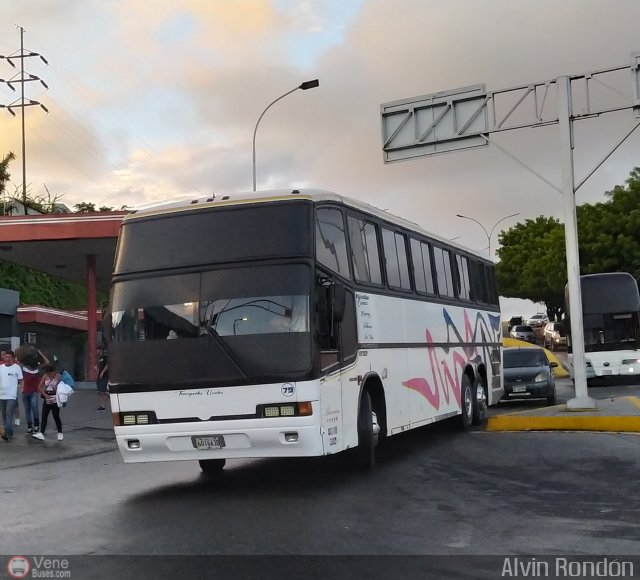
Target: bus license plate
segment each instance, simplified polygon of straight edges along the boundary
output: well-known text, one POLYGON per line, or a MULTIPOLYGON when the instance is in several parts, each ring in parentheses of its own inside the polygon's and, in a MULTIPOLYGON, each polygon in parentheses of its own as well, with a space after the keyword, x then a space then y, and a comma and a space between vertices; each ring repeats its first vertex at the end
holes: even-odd
POLYGON ((192 441, 193 445, 196 449, 208 450, 213 449, 220 449, 225 447, 225 443, 223 435, 209 435, 207 436, 196 436, 192 437, 192 441))
POLYGON ((513 392, 516 393, 525 392, 527 387, 525 386, 527 385, 517 385, 513 386, 513 392))

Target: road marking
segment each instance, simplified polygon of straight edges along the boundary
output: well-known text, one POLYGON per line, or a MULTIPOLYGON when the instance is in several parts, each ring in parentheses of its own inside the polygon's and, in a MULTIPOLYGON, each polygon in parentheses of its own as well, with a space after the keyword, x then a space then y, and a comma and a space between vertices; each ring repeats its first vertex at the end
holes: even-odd
POLYGON ((635 406, 639 409, 640 409, 640 398, 639 398, 635 396, 627 396, 629 397, 624 397, 628 400, 635 406))

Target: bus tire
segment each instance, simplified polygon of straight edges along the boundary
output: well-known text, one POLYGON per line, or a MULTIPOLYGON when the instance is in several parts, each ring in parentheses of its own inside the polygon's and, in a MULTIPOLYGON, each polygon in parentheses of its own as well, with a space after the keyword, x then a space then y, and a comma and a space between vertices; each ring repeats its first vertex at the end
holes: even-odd
POLYGON ((458 420, 458 425, 461 430, 467 430, 471 427, 473 419, 474 397, 471 382, 467 374, 463 374, 461 382, 461 414, 458 420))
POLYGON ((487 405, 488 401, 486 388, 484 384, 482 376, 478 373, 473 389, 474 393, 473 406, 472 425, 477 426, 484 424, 487 417, 487 405))
POLYGON ((199 460, 199 464, 202 471, 206 476, 218 476, 222 474, 226 461, 225 459, 209 459, 207 460, 199 460))
POLYGON ((358 440, 358 445, 355 451, 357 467, 363 470, 369 470, 373 468, 375 463, 375 449, 377 442, 377 434, 375 428, 378 424, 374 424, 374 416, 370 396, 368 392, 364 391, 361 398, 357 422, 358 440))

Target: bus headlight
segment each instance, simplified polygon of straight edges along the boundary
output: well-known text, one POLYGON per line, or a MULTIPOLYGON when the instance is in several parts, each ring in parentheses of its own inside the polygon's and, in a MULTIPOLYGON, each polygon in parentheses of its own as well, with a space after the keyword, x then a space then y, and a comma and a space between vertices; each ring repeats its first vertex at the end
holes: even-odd
POLYGON ((312 414, 312 404, 309 402, 301 402, 299 403, 275 404, 270 404, 262 406, 261 412, 259 409, 258 415, 264 418, 279 417, 308 416, 312 414))
POLYGON ((119 425, 123 426, 142 425, 146 425, 154 423, 158 423, 157 422, 154 412, 121 412, 118 417, 119 421, 119 425))

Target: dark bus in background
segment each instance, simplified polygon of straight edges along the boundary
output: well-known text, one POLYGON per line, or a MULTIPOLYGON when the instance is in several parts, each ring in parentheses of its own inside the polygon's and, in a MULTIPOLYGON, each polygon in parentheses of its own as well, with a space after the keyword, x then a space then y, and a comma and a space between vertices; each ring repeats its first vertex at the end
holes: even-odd
MULTIPOLYGON (((588 384, 600 377, 621 376, 640 376, 640 295, 636 279, 630 273, 616 272, 580 276, 581 286, 585 351, 586 373, 588 384)), ((573 366, 569 300, 568 287, 565 287, 565 301, 567 345, 571 366, 573 366)))

